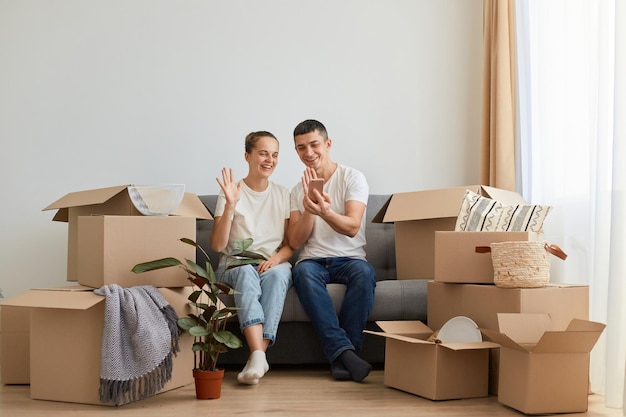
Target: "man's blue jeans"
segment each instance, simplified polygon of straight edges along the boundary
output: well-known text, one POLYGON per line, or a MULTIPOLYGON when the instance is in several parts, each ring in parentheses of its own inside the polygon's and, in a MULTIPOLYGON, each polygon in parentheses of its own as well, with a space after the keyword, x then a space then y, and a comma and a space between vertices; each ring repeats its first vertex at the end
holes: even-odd
POLYGON ((375 272, 373 268, 368 262, 358 259, 344 257, 304 259, 292 268, 293 283, 301 303, 321 341, 326 358, 332 363, 342 352, 351 349, 360 354, 363 346, 364 336, 363 331, 372 308, 376 283, 375 272), (345 295, 338 317, 335 311, 333 304, 326 287, 330 283, 338 283, 346 285, 345 295))

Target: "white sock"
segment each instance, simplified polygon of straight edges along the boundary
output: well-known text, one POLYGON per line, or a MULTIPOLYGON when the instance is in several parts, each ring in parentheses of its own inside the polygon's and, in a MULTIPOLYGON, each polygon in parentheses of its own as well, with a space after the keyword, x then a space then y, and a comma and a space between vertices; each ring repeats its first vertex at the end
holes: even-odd
POLYGON ((252 352, 243 370, 238 375, 238 381, 247 384, 257 384, 259 379, 262 378, 269 369, 269 365, 266 359, 265 351, 257 350, 252 352))

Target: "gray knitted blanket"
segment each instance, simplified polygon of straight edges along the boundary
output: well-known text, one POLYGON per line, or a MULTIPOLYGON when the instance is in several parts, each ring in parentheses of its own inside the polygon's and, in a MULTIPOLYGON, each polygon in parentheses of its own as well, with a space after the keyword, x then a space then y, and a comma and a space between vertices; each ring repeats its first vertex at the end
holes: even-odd
POLYGON ((121 405, 153 396, 171 379, 173 357, 179 350, 179 331, 177 327, 177 316, 174 310, 156 288, 151 286, 140 286, 125 288, 112 284, 93 291, 105 297, 105 312, 102 339, 99 398, 101 402, 121 405))

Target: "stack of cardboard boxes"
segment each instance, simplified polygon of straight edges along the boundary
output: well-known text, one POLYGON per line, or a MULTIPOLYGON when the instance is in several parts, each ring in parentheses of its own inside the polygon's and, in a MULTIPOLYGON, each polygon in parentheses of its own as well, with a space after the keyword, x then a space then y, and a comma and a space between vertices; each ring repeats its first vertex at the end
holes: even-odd
MULTIPOLYGON (((211 219, 211 215, 196 195, 186 192, 179 207, 169 216, 143 216, 131 202, 126 185, 69 193, 43 210, 57 210, 54 220, 68 222, 68 249, 67 280, 75 283, 66 287, 46 289, 33 289, 2 302, 1 375, 3 384, 30 384, 30 398, 48 400, 94 404, 101 404, 98 397, 101 346, 105 299, 93 293, 93 289, 104 285, 117 284, 123 287, 150 285, 157 287, 180 317, 188 314, 187 296, 191 290, 185 272, 177 268, 171 268, 139 274, 131 273, 132 267, 138 263, 169 256, 195 260, 195 248, 178 240, 184 237, 196 239, 196 219, 211 219)), ((181 350, 174 359, 172 378, 161 391, 167 391, 193 382, 192 372, 193 360, 190 337, 183 335, 180 342, 181 350)))
POLYGON ((452 346, 431 342, 431 348, 448 354, 426 358, 421 345, 427 343, 420 322, 411 329, 411 324, 379 323, 383 331, 376 334, 387 337, 384 384, 432 399, 469 398, 497 394, 501 403, 526 413, 584 412, 587 408, 589 354, 605 325, 588 321, 588 287, 579 285, 549 285, 543 288, 504 289, 493 285, 493 270, 489 253, 477 253, 476 246, 488 246, 493 242, 542 239, 534 232, 455 232, 454 228, 466 189, 506 204, 524 204, 522 197, 515 193, 490 187, 476 185, 446 189, 394 194, 374 219, 375 222, 393 222, 396 234, 396 258, 398 279, 419 278, 433 280, 428 283, 428 332, 436 331, 455 316, 466 316, 475 321, 483 333, 484 347, 459 344, 452 346), (413 367, 408 364, 438 361, 436 373, 424 372, 424 365, 413 367), (493 348, 492 342, 498 343, 499 348, 493 348), (447 358, 454 356, 457 362, 447 358))

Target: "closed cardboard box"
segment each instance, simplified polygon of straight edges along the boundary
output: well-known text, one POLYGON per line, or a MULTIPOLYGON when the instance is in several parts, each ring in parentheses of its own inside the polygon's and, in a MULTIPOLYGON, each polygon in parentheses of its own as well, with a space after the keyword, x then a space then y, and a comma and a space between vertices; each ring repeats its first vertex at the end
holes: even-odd
POLYGON ((488 396, 488 349, 498 347, 496 343, 484 342, 456 343, 443 343, 429 339, 433 334, 432 330, 419 321, 383 321, 376 324, 384 331, 378 332, 365 330, 366 333, 386 338, 385 352, 384 385, 434 400, 443 400, 482 397, 488 396))
MULTIPOLYGON (((69 193, 47 206, 42 210, 58 210, 53 217, 53 221, 68 222, 67 281, 79 281, 78 268, 79 259, 78 254, 79 247, 78 240, 78 216, 105 215, 138 216, 143 216, 132 203, 128 190, 129 184, 69 193)), ((181 204, 172 212, 172 216, 178 216, 191 217, 199 219, 212 219, 212 217, 197 195, 190 193, 185 193, 181 204)), ((193 235, 183 236, 195 239, 195 231, 193 235)))
POLYGON ((494 285, 443 283, 432 281, 428 283, 427 294, 428 327, 433 328, 440 328, 448 320, 456 316, 467 316, 476 322, 479 327, 492 330, 498 330, 498 313, 545 313, 550 315, 555 329, 565 329, 573 318, 587 320, 589 317, 589 286, 580 285, 552 284, 542 288, 521 288, 517 289, 499 288, 494 285))
POLYGON ((498 401, 508 406, 527 414, 574 413, 587 411, 588 406, 589 362, 590 353, 606 325, 585 320, 574 320, 563 330, 553 330, 549 314, 500 314, 499 319, 500 331, 484 330, 488 338, 501 345, 499 375, 498 401))
MULTIPOLYGON (((29 363, 22 366, 30 366, 30 396, 34 399, 102 405, 98 395, 100 375, 102 334, 104 321, 105 298, 82 286, 52 289, 42 289, 30 290, 3 302, 2 306, 7 305, 30 309, 30 352, 29 363)), ((160 392, 166 391, 193 383, 192 369, 193 365, 192 338, 185 333, 180 338, 180 351, 173 359, 172 378, 160 392)), ((187 300, 191 287, 172 289, 164 288, 158 289, 181 318, 189 313, 187 300)))
POLYGON ((0 307, 1 326, 0 349, 0 360, 1 380, 2 384, 30 384, 30 364, 29 360, 30 354, 30 311, 28 307, 13 306, 1 304, 0 307))
POLYGON ((185 237, 195 239, 196 219, 192 217, 166 216, 98 216, 78 216, 77 254, 78 280, 79 284, 95 288, 115 283, 123 287, 129 287, 141 285, 151 285, 157 287, 183 287, 189 285, 186 272, 180 268, 168 268, 137 274, 131 271, 136 264, 166 257, 172 257, 182 260, 186 259, 195 260, 196 250, 194 246, 181 242, 180 239, 185 237))
POLYGON ((371 222, 378 223, 394 223, 396 257, 397 279, 434 279, 434 261, 435 231, 453 231, 460 211, 466 190, 471 190, 483 196, 491 198, 507 204, 521 204, 525 203, 522 197, 517 193, 492 187, 477 185, 470 185, 461 187, 400 193, 393 194, 374 217, 371 222))
POLYGON ((476 247, 489 247, 491 243, 513 241, 535 241, 539 238, 536 232, 473 232, 435 231, 434 270, 434 281, 456 283, 480 283, 493 284, 494 271, 490 252, 480 253, 476 251, 476 247))

